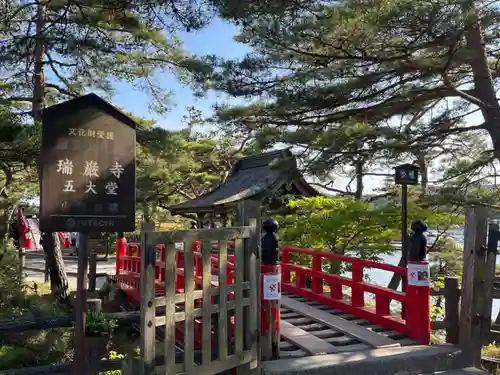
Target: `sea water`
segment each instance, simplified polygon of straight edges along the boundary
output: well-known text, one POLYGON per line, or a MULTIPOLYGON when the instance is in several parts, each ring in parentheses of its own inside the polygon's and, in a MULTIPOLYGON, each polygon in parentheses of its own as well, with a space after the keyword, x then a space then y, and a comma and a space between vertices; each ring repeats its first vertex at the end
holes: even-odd
MULTIPOLYGON (((387 271, 375 269, 369 269, 368 275, 373 283, 383 286, 387 286, 390 281, 392 277, 393 273, 387 271)), ((459 245, 463 246, 464 239, 464 235, 463 228, 458 228, 449 232, 448 236, 454 239, 459 245)), ((394 265, 397 265, 400 259, 401 252, 396 250, 393 254, 382 256, 383 262, 394 265)), ((500 300, 494 299, 492 307, 492 319, 494 320, 497 316, 500 310, 500 300)), ((428 243, 432 244, 434 236, 433 231, 429 231, 428 236, 428 243)), ((500 264, 500 261, 497 257, 497 264, 500 264)))

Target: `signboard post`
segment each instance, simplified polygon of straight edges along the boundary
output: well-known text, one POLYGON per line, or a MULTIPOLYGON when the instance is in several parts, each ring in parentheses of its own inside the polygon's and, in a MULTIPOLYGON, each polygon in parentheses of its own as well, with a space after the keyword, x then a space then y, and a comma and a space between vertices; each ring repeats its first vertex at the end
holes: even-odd
MULTIPOLYGON (((419 167, 415 165, 411 164, 403 164, 395 167, 395 183, 402 186, 401 201, 402 232, 401 233, 402 250, 402 254, 405 260, 405 264, 407 264, 408 258, 408 228, 407 219, 408 185, 417 185, 419 176, 419 167)), ((405 286, 403 282, 403 291, 405 286)))
MULTIPOLYGON (((406 163, 395 167, 395 183, 402 186, 401 195, 401 218, 402 222, 401 235, 401 248, 404 264, 408 265, 408 256, 409 252, 408 243, 408 220, 407 216, 408 192, 408 185, 417 185, 419 177, 418 173, 419 171, 419 167, 413 164, 406 163)), ((403 277, 402 284, 402 291, 406 292, 406 281, 403 277)), ((405 306, 403 304, 402 313, 404 319, 406 315, 405 306)))
POLYGON ((101 232, 127 232, 135 230, 135 121, 130 118, 96 95, 90 94, 47 108, 43 113, 42 144, 40 160, 41 174, 40 229, 45 232, 80 232, 80 246, 78 254, 78 267, 75 333, 75 373, 80 373, 86 367, 85 350, 86 285, 88 261, 88 237, 90 233, 101 232))

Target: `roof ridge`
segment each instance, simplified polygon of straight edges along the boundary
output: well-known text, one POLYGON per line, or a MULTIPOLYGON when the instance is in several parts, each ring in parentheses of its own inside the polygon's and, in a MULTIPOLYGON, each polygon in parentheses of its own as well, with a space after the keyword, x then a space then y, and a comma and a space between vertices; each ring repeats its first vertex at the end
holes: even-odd
POLYGON ((274 150, 264 153, 257 155, 251 155, 240 158, 236 163, 234 169, 233 174, 239 170, 246 169, 250 169, 264 167, 268 167, 274 159, 279 158, 284 159, 288 156, 289 157, 294 157, 289 148, 284 148, 286 149, 274 150))

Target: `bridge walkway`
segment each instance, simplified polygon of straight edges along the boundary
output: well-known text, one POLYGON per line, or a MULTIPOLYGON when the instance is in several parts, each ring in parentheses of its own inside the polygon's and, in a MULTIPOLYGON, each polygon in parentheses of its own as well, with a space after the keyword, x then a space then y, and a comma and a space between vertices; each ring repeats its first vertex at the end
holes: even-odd
POLYGON ((283 293, 281 307, 281 322, 280 331, 281 335, 280 354, 281 358, 293 358, 345 352, 352 352, 373 349, 414 345, 418 344, 401 333, 388 329, 339 310, 334 309, 303 297, 288 293, 283 293))
MULTIPOLYGON (((416 341, 410 339, 404 334, 373 323, 369 321, 322 304, 292 293, 282 292, 280 318, 280 358, 297 358, 320 355, 351 352, 404 346, 417 345, 416 341)), ((133 305, 139 306, 137 287, 130 285, 130 276, 126 276, 128 284, 120 283, 121 276, 110 275, 109 277, 118 282, 119 286, 129 297, 133 305)), ((158 285, 156 293, 159 297, 164 295, 164 288, 158 285)))

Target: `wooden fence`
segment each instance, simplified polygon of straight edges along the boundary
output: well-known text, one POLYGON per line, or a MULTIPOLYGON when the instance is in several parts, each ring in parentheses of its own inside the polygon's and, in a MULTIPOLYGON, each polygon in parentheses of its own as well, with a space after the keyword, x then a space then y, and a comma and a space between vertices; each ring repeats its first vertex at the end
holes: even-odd
POLYGON ((444 319, 431 321, 431 330, 445 330, 446 334, 446 343, 458 344, 459 336, 459 315, 460 297, 461 291, 459 287, 459 280, 455 277, 446 277, 444 281, 444 287, 431 289, 431 296, 439 298, 440 297, 444 298, 444 319))

